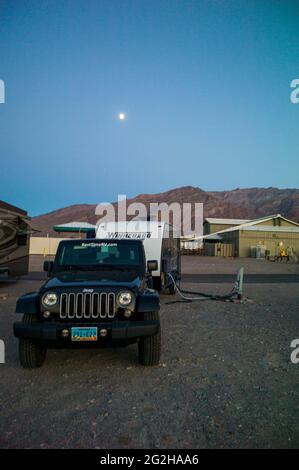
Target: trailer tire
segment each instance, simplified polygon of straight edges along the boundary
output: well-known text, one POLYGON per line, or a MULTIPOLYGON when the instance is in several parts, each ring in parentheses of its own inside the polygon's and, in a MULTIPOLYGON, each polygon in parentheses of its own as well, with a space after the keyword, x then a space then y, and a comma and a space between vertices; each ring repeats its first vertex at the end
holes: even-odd
MULTIPOLYGON (((158 331, 155 335, 142 338, 140 340, 138 343, 138 348, 139 364, 146 366, 151 366, 158 365, 160 360, 161 350, 161 332, 160 327, 158 331)), ((155 311, 153 312, 147 312, 143 314, 143 320, 159 320, 159 313, 155 311)))
MULTIPOLYGON (((19 338, 19 359, 21 364, 23 368, 28 369, 32 369, 37 368, 42 366, 45 360, 47 351, 46 348, 35 342, 29 339, 25 338, 19 338)), ((37 321, 36 315, 28 314, 24 314, 22 322, 27 323, 33 323, 37 321)))

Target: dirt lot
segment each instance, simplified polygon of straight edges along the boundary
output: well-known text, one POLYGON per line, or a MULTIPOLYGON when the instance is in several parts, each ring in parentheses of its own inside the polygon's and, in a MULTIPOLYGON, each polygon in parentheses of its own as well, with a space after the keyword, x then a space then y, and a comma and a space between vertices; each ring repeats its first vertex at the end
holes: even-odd
MULTIPOLYGON (((6 363, 1 365, 0 424, 0 447, 57 448, 61 447, 134 448, 180 448, 299 447, 299 364, 295 365, 290 362, 290 342, 299 336, 299 282, 286 283, 278 282, 257 284, 252 281, 244 287, 250 301, 244 304, 234 303, 207 302, 167 304, 172 298, 162 296, 161 317, 163 340, 163 352, 160 367, 144 368, 137 364, 136 346, 114 350, 50 351, 44 367, 34 371, 24 371, 18 363, 16 339, 12 336, 12 325, 16 318, 14 311, 16 296, 37 289, 42 282, 36 272, 40 270, 41 259, 31 259, 32 280, 22 280, 17 283, 3 284, 0 288, 0 337, 6 344, 6 363)), ((187 274, 233 274, 241 264, 247 272, 253 274, 299 274, 298 265, 272 263, 255 260, 230 260, 188 256, 183 259, 183 271, 187 274)), ((224 282, 215 284, 184 283, 185 288, 226 293, 232 286, 224 282)))

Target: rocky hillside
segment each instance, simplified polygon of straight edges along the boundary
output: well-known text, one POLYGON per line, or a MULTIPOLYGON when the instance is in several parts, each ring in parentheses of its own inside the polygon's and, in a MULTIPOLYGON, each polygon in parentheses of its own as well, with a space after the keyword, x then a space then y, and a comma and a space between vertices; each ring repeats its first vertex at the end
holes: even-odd
MULTIPOLYGON (((156 194, 141 194, 127 201, 128 203, 135 202, 142 202, 148 207, 151 202, 166 203, 200 202, 204 204, 204 217, 224 217, 249 219, 277 213, 280 213, 286 217, 299 222, 299 189, 256 188, 242 189, 237 189, 230 191, 208 192, 196 187, 187 186, 156 194)), ((32 220, 33 227, 42 231, 38 235, 53 234, 52 229, 53 225, 75 221, 83 221, 94 223, 99 219, 95 214, 96 205, 92 204, 78 204, 56 210, 52 212, 35 217, 32 220)))

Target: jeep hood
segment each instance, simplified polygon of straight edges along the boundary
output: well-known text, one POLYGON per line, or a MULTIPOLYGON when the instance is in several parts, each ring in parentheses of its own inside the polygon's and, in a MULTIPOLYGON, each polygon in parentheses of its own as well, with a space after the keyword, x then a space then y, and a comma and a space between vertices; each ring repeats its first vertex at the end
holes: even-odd
POLYGON ((76 288, 80 287, 87 288, 104 288, 109 286, 112 287, 127 287, 133 289, 139 287, 142 279, 138 273, 130 270, 126 271, 115 270, 111 271, 75 271, 57 273, 48 280, 43 286, 43 290, 71 288, 76 288))

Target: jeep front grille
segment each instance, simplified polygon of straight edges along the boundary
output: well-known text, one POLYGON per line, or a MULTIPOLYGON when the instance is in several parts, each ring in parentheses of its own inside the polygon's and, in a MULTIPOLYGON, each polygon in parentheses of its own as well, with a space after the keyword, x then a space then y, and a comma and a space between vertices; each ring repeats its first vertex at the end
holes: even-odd
POLYGON ((111 292, 109 293, 62 293, 60 299, 60 319, 83 319, 114 318, 116 309, 115 294, 111 292))

